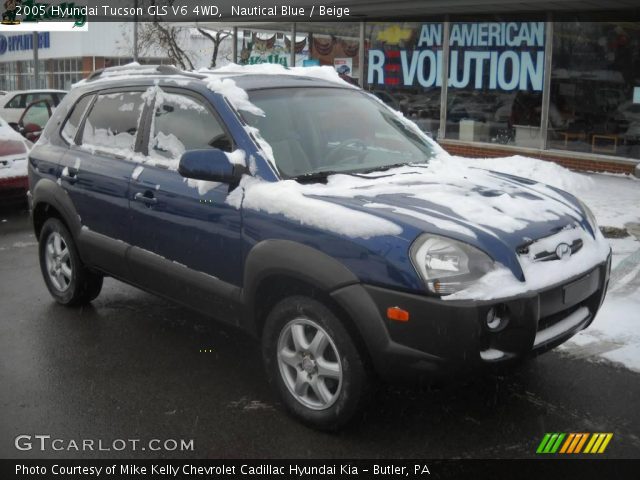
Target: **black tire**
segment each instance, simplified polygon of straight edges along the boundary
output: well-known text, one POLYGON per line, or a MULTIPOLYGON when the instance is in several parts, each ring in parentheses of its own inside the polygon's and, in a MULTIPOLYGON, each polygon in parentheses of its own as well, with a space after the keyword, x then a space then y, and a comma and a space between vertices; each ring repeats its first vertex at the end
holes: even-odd
POLYGON ((371 376, 365 360, 341 320, 324 304, 314 299, 302 296, 293 296, 280 301, 272 310, 266 319, 262 340, 263 356, 269 380, 276 388, 288 412, 304 423, 316 429, 327 431, 337 431, 363 412, 371 386, 371 376), (278 359, 282 345, 290 345, 285 347, 287 354, 298 354, 293 341, 293 328, 299 329, 301 325, 310 347, 302 356, 290 361, 298 366, 286 364, 278 359), (295 396, 292 376, 306 375, 304 382, 309 383, 305 400, 302 395, 295 396), (310 353, 318 331, 328 336, 324 352, 315 357, 310 353), (306 366, 310 370, 303 369, 303 362, 297 363, 300 358, 307 358, 306 366), (332 378, 337 364, 339 371, 339 380, 332 378), (304 403, 314 402, 314 396, 318 405, 311 406, 304 403), (334 400, 324 402, 323 396, 334 400), (333 372, 326 376, 320 374, 324 372, 333 372), (325 395, 317 395, 317 390, 325 395), (330 366, 322 369, 320 365, 330 366), (314 377, 316 383, 311 387, 314 377))
POLYGON ((80 258, 72 236, 64 224, 58 218, 50 218, 43 225, 39 238, 39 256, 41 271, 46 285, 53 298, 60 304, 69 306, 84 305, 95 299, 100 293, 103 282, 103 276, 88 269, 82 262, 80 258), (57 252, 47 253, 48 248, 56 249, 55 244, 58 239, 62 255, 57 252), (52 266, 58 275, 49 272, 52 266), (51 247, 48 246, 51 241, 51 247))

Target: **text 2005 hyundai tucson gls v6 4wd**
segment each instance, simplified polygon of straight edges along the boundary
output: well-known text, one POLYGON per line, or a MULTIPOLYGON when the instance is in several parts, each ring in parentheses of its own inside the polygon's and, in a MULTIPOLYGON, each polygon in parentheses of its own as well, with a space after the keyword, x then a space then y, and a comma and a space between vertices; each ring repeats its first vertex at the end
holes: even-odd
POLYGON ((43 277, 55 300, 68 305, 89 302, 99 294, 105 274, 241 327, 261 338, 266 369, 289 411, 317 428, 338 428, 359 410, 373 376, 384 379, 456 371, 503 362, 554 347, 590 324, 603 300, 610 270, 610 249, 586 206, 569 193, 525 179, 459 165, 414 125, 370 95, 317 68, 270 74, 241 69, 191 74, 160 66, 98 72, 68 93, 31 153, 29 164, 30 195, 43 277))

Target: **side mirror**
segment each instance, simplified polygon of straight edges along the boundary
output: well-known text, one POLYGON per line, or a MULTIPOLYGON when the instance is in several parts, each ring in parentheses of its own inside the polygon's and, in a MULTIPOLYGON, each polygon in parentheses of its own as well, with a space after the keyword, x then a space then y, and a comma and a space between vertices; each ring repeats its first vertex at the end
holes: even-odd
POLYGON ((221 150, 215 149, 204 149, 202 150, 194 150, 185 152, 182 156, 179 163, 178 171, 182 176, 186 178, 232 184, 238 182, 245 170, 245 168, 236 164, 231 163, 226 153, 221 150))

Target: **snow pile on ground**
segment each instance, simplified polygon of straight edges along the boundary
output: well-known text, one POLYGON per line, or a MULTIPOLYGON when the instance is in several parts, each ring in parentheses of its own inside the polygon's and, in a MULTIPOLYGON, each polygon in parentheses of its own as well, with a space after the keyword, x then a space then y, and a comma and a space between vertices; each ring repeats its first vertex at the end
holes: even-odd
POLYGON ((609 226, 622 228, 629 223, 640 223, 640 179, 632 176, 617 176, 605 174, 589 174, 590 178, 598 180, 595 187, 581 189, 575 194, 581 199, 592 209, 600 226, 609 226))
MULTIPOLYGON (((634 235, 619 239, 607 239, 613 249, 612 273, 610 279, 609 291, 602 307, 591 326, 574 337, 559 349, 572 357, 592 359, 597 361, 603 359, 618 363, 636 371, 640 372, 640 242, 634 235)), ((592 174, 593 187, 579 193, 592 209, 600 225, 621 226, 629 222, 640 223, 640 181, 628 177, 597 174, 592 174)))

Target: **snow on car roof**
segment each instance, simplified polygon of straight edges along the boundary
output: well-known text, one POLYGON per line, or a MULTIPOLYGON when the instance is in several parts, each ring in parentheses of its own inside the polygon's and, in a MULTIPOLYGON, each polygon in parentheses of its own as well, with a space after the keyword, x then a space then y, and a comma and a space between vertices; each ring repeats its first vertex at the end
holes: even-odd
POLYGON ((52 89, 32 89, 28 90, 17 90, 6 92, 4 92, 0 93, 0 94, 11 95, 29 93, 66 93, 68 92, 64 90, 52 89))

